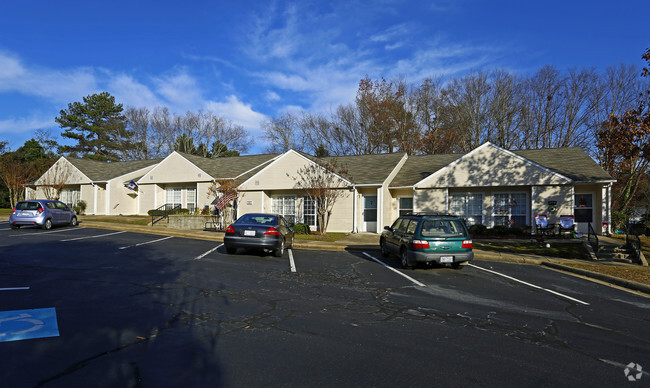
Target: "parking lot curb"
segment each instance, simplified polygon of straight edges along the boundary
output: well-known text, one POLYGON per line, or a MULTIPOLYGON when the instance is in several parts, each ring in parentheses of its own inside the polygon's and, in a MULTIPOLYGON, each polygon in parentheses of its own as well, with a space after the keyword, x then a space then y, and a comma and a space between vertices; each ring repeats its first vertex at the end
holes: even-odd
MULTIPOLYGON (((590 271, 567 266, 551 261, 558 258, 550 257, 540 257, 529 255, 524 255, 480 250, 474 248, 474 259, 479 260, 524 264, 541 265, 614 284, 621 287, 650 294, 650 286, 643 284, 590 271)), ((198 239, 219 242, 223 242, 222 234, 200 231, 185 231, 170 229, 158 229, 146 226, 90 221, 81 221, 79 225, 84 226, 110 230, 123 230, 135 232, 184 238, 198 239)), ((339 242, 326 243, 307 240, 295 240, 294 247, 298 249, 339 251, 380 251, 378 244, 347 244, 339 242)))
POLYGON ((604 274, 586 270, 567 266, 549 261, 545 261, 541 263, 544 267, 545 266, 563 271, 569 272, 610 283, 629 289, 642 292, 650 295, 650 286, 643 284, 619 278, 604 274))

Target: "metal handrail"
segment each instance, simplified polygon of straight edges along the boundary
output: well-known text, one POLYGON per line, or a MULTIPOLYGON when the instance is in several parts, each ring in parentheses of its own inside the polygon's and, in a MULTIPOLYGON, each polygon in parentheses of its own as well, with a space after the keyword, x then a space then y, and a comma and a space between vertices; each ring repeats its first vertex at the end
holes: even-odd
POLYGON ((181 208, 181 204, 165 204, 154 210, 152 217, 152 221, 151 226, 162 220, 166 218, 169 224, 169 215, 177 213, 181 208))
POLYGON ((641 255, 642 249, 641 241, 637 233, 636 233, 628 222, 626 229, 626 246, 632 250, 636 259, 639 259, 641 255))
POLYGON ((598 252, 599 246, 599 240, 597 235, 591 223, 588 223, 588 241, 591 245, 594 251, 594 252, 598 252))

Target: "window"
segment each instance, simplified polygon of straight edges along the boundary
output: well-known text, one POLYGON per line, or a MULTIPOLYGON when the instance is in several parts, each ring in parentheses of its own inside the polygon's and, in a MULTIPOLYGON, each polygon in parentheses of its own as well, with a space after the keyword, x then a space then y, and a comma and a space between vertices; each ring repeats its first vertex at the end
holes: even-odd
POLYGON ((181 197, 182 189, 179 187, 172 187, 166 189, 166 204, 173 206, 171 207, 178 205, 182 205, 182 201, 181 197))
POLYGON ((190 213, 194 213, 196 209, 196 189, 194 188, 187 188, 186 194, 186 198, 187 208, 188 209, 190 213))
POLYGON ((574 197, 575 210, 574 208, 575 221, 579 223, 593 223, 593 196, 590 194, 576 194, 574 197))
POLYGON ((469 226, 476 224, 484 224, 483 215, 483 193, 463 193, 461 194, 450 194, 449 199, 449 212, 466 220, 466 224, 469 226))
POLYGON ((398 215, 401 216, 413 212, 413 198, 411 197, 401 197, 399 198, 399 202, 398 215))
POLYGON ((272 212, 279 214, 286 218, 287 222, 294 224, 296 221, 296 196, 272 196, 272 212))
POLYGON ((494 194, 493 211, 494 226, 499 225, 522 227, 527 224, 527 197, 525 193, 500 193, 494 194))
POLYGON ((62 189, 60 195, 60 201, 66 204, 70 207, 72 207, 76 205, 79 199, 80 195, 80 189, 62 189))
POLYGON ((315 228, 316 226, 316 208, 313 200, 309 197, 303 197, 303 222, 308 225, 315 228))

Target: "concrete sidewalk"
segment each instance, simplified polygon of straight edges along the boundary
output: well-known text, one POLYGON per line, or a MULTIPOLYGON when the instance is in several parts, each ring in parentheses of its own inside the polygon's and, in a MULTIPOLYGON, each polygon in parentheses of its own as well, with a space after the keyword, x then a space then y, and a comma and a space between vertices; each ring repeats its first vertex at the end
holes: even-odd
MULTIPOLYGON (((475 248, 474 252, 476 260, 483 260, 527 264, 541 265, 558 270, 610 283, 629 289, 642 292, 650 295, 650 286, 615 277, 581 269, 574 268, 564 265, 575 260, 533 255, 515 254, 482 250, 475 248)), ((158 224, 152 227, 118 222, 110 222, 94 220, 92 216, 81 216, 79 220, 80 227, 86 227, 133 232, 207 240, 218 242, 223 242, 224 232, 220 232, 200 230, 185 230, 169 228, 166 224, 158 224)), ((379 235, 372 233, 355 233, 333 242, 296 239, 294 248, 301 249, 327 250, 344 251, 351 250, 374 251, 379 252, 379 235)), ((590 264, 614 265, 623 267, 630 265, 607 262, 589 261, 590 264)), ((615 244, 619 242, 614 239, 609 239, 606 243, 615 244)), ((3 217, 3 221, 7 221, 8 217, 3 217)))

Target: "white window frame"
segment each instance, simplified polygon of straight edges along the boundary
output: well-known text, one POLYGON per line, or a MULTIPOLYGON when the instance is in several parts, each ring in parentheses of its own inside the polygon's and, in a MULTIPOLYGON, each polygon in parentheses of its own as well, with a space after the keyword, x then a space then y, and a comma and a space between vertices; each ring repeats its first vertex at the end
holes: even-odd
POLYGON ((165 190, 165 204, 170 204, 174 205, 178 204, 182 207, 183 206, 182 197, 183 188, 181 187, 175 187, 171 186, 173 187, 166 187, 165 190), (172 195, 169 194, 172 193, 172 195))
MULTIPOLYGON (((497 192, 491 192, 491 211, 490 220, 492 228, 496 226, 495 221, 495 217, 508 216, 509 220, 513 216, 522 216, 522 214, 513 213, 511 212, 500 214, 496 214, 496 196, 505 194, 510 195, 516 194, 518 195, 523 194, 525 198, 525 207, 524 205, 525 212, 524 216, 525 222, 529 222, 531 218, 530 217, 530 202, 529 193, 525 191, 501 191, 497 192)), ((515 225, 515 227, 522 227, 525 225, 515 225)))
MULTIPOLYGON (((485 192, 469 192, 450 192, 447 197, 448 207, 447 206, 448 213, 456 215, 466 219, 466 220, 473 216, 480 216, 481 220, 480 224, 487 226, 488 221, 488 217, 486 213, 485 204, 485 192), (468 203, 467 196, 471 195, 480 195, 480 214, 457 214, 451 210, 452 196, 463 196, 464 206, 465 210, 467 210, 468 203)), ((474 224, 468 224, 469 226, 474 224)))
POLYGON ((188 187, 184 189, 185 193, 185 208, 187 208, 190 212, 191 213, 195 211, 196 211, 197 203, 197 191, 196 187, 188 187), (194 205, 194 209, 190 209, 190 204, 194 205), (189 194, 192 193, 192 195, 189 194))
POLYGON ((315 230, 317 229, 318 220, 318 216, 316 206, 316 202, 312 200, 309 196, 303 196, 302 199, 302 210, 301 219, 300 221, 307 224, 312 228, 315 230), (313 216, 314 221, 313 224, 307 222, 305 218, 306 214, 307 216, 306 209, 306 203, 309 201, 313 203, 313 213, 308 215, 313 216))
POLYGON ((401 196, 397 196, 397 217, 401 216, 401 214, 402 210, 410 210, 411 213, 414 212, 415 203, 415 199, 414 196, 404 195, 399 195, 401 196), (410 209, 402 209, 401 207, 401 199, 403 198, 410 198, 412 201, 412 205, 410 209))
POLYGON ((293 220, 294 224, 298 221, 297 216, 298 218, 297 209, 297 195, 285 194, 281 194, 277 195, 271 195, 271 205, 272 213, 276 213, 282 215, 290 224, 293 220), (287 207, 285 203, 285 199, 293 199, 293 215, 286 212, 287 207), (276 206, 276 200, 282 198, 282 209, 278 210, 276 206))

